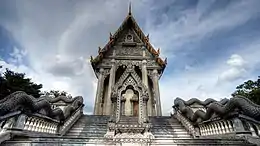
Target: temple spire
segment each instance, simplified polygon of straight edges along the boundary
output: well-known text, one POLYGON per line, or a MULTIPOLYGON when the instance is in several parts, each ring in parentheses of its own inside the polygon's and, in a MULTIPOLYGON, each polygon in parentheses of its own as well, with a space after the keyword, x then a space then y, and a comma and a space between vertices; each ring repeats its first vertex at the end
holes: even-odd
POLYGON ((131 2, 130 0, 129 5, 128 13, 130 16, 132 12, 131 11, 131 2))

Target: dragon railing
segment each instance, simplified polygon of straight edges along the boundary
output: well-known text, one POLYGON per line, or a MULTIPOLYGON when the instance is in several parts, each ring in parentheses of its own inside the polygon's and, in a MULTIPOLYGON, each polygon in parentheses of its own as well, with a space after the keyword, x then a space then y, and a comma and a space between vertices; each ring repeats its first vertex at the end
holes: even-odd
POLYGON ((213 99, 208 99, 204 101, 201 101, 195 98, 185 101, 179 98, 175 98, 173 109, 174 107, 174 115, 184 126, 194 137, 228 137, 245 136, 255 140, 256 138, 259 143, 260 135, 260 106, 254 103, 248 99, 241 96, 237 96, 229 99, 222 99, 221 101, 217 101, 213 99))
POLYGON ((83 113, 83 99, 80 95, 74 98, 68 98, 64 96, 54 98, 43 96, 37 99, 21 91, 18 91, 11 94, 5 98, 1 100, 0 105, 0 136, 1 142, 6 140, 12 138, 12 136, 19 135, 35 137, 44 136, 55 136, 64 135, 70 128, 80 117, 83 113), (62 104, 62 108, 58 107, 61 102, 62 104))

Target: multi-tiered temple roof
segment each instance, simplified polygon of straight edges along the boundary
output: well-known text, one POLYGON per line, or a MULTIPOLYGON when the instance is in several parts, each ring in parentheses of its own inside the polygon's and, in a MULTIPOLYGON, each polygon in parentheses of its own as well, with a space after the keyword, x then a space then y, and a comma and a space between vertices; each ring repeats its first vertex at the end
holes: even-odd
POLYGON ((149 35, 145 35, 135 20, 132 14, 131 9, 130 7, 129 10, 129 11, 127 16, 122 23, 116 32, 113 34, 110 33, 109 42, 105 45, 104 49, 99 47, 98 54, 99 55, 94 58, 91 56, 91 63, 93 68, 95 69, 97 64, 103 59, 105 55, 109 50, 111 48, 112 48, 115 43, 122 33, 125 28, 131 26, 137 34, 138 36, 144 44, 144 47, 151 53, 158 64, 164 69, 166 67, 167 61, 167 57, 164 61, 163 59, 159 57, 160 53, 160 49, 158 48, 157 50, 155 49, 154 48, 149 41, 149 35))

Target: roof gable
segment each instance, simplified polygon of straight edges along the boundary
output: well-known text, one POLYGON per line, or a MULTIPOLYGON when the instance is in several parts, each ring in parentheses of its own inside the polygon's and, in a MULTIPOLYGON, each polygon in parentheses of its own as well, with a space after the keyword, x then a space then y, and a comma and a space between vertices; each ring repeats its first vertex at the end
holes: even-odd
POLYGON ((105 56, 109 51, 111 53, 110 49, 111 50, 119 41, 120 43, 120 39, 124 39, 126 37, 122 37, 122 35, 127 34, 126 31, 129 31, 135 34, 134 37, 134 42, 138 42, 143 43, 144 46, 147 50, 154 58, 157 63, 164 69, 167 63, 167 59, 166 59, 163 61, 159 56, 160 52, 160 48, 156 51, 150 43, 149 40, 149 35, 147 36, 145 36, 143 32, 140 28, 131 14, 131 12, 129 12, 129 13, 118 29, 113 36, 110 32, 110 37, 109 41, 105 46, 104 48, 99 48, 98 52, 99 54, 98 56, 94 58, 91 55, 91 63, 93 67, 94 68, 105 56))

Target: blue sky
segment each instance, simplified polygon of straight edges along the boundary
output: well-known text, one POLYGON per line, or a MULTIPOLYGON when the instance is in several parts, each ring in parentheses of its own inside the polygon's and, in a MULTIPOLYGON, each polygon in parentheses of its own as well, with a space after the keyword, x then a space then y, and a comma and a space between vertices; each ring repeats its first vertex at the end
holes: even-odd
MULTIPOLYGON (((161 48, 161 54, 162 58, 168 57, 168 63, 160 83, 161 95, 164 114, 169 113, 175 97, 180 97, 186 99, 196 97, 202 100, 209 98, 219 99, 229 97, 237 85, 249 79, 256 79, 260 70, 259 62, 260 50, 260 0, 169 0, 165 1, 147 0, 132 0, 132 10, 135 18, 145 34, 149 34, 151 43, 157 48, 161 48)), ((0 65, 20 72, 24 72, 36 82, 44 84, 43 90, 57 89, 67 91, 74 96, 83 95, 85 103, 85 112, 90 113, 93 108, 95 89, 97 82, 89 62, 89 55, 97 55, 98 46, 104 46, 109 38, 109 32, 115 32, 127 14, 129 1, 115 0, 80 1, 72 0, 47 0, 43 1, 37 0, 1 0, 0 5, 0 65)))

